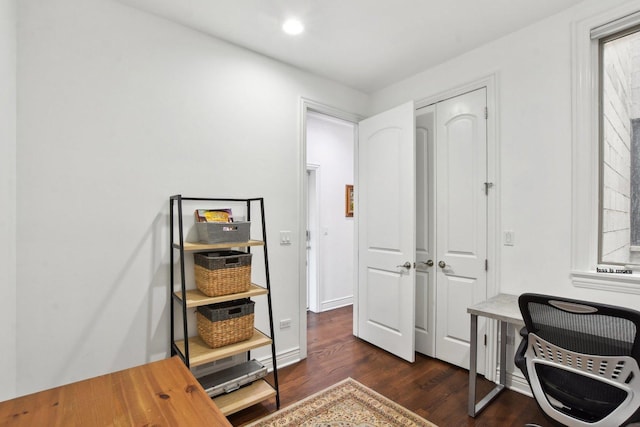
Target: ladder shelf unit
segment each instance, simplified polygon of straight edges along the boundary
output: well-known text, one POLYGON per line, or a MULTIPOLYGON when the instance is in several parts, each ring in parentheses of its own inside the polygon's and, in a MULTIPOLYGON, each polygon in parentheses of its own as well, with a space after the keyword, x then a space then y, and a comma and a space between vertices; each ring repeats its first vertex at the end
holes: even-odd
POLYGON ((267 399, 275 397, 277 410, 280 408, 280 400, 278 382, 270 281, 264 208, 264 198, 243 199, 186 197, 179 195, 170 196, 170 341, 171 355, 178 355, 189 368, 200 366, 222 359, 244 353, 249 361, 251 350, 267 346, 271 347, 272 376, 273 380, 260 379, 235 391, 214 397, 214 401, 225 415, 229 415, 267 399), (248 291, 228 295, 209 297, 191 286, 187 286, 185 270, 185 254, 231 248, 241 248, 248 253, 253 249, 261 248, 264 262, 264 286, 252 283, 248 291), (247 340, 217 348, 210 348, 198 335, 190 336, 188 329, 188 309, 206 305, 239 299, 250 298, 258 296, 266 296, 267 304, 269 331, 265 333, 254 327, 254 335, 247 340), (247 221, 251 221, 252 206, 258 205, 263 240, 250 240, 241 242, 209 244, 186 242, 183 220, 183 201, 195 206, 195 202, 241 204, 246 211, 247 221), (182 322, 183 339, 175 339, 176 318, 182 322))

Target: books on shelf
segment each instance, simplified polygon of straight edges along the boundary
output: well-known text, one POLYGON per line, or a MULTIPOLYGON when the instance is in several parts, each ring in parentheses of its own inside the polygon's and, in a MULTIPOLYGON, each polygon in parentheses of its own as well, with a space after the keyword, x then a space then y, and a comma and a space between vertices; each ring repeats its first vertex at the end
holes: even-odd
POLYGON ((232 209, 196 209, 194 213, 196 222, 233 222, 232 209))

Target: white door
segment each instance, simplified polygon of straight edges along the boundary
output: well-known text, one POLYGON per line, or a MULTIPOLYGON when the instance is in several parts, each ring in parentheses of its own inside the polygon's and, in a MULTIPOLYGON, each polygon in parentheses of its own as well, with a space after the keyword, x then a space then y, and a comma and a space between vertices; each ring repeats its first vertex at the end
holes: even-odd
MULTIPOLYGON (((436 112, 437 132, 436 153, 436 249, 437 253, 435 269, 437 285, 436 358, 469 369, 469 316, 466 311, 467 307, 486 299, 487 215, 487 198, 486 194, 487 162, 486 87, 439 103, 436 112)), ((478 351, 478 366, 484 366, 484 352, 478 351)))
POLYGON ((435 240, 433 231, 435 218, 433 201, 434 193, 434 170, 433 166, 435 127, 435 105, 420 108, 416 112, 416 179, 417 183, 416 192, 416 284, 415 347, 416 351, 429 356, 435 356, 435 282, 434 255, 435 240))
POLYGON ((415 116, 414 103, 410 102, 360 122, 359 127, 358 169, 355 189, 358 202, 355 214, 358 225, 358 286, 357 333, 359 337, 412 363, 415 358, 415 340, 414 325, 415 303, 415 271, 413 267, 415 252, 415 116))

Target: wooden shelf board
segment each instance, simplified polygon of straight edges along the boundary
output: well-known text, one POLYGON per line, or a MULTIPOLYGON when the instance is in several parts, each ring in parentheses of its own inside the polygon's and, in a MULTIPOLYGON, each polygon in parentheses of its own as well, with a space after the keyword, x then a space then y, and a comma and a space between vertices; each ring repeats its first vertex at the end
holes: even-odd
MULTIPOLYGON (((249 340, 244 341, 217 348, 210 348, 199 336, 189 337, 190 364, 191 368, 197 366, 245 352, 253 349, 271 344, 272 340, 267 336, 255 329, 254 334, 249 340)), ((184 340, 180 340, 175 343, 179 350, 184 354, 185 343, 184 340)))
POLYGON ((223 395, 213 398, 213 401, 225 416, 232 414, 276 395, 276 391, 264 380, 257 380, 250 385, 239 389, 231 393, 223 395))
MULTIPOLYGON (((207 296, 197 289, 189 290, 186 291, 186 299, 187 307, 190 308, 216 303, 257 296, 262 295, 266 295, 268 292, 266 288, 259 286, 255 284, 251 284, 249 291, 227 295, 212 297, 207 296)), ((175 294, 177 298, 181 300, 181 292, 176 290, 175 294)))
MULTIPOLYGON (((208 244, 193 242, 184 242, 184 251, 187 252, 205 251, 207 250, 222 249, 238 247, 261 246, 265 245, 263 241, 253 240, 245 242, 234 242, 226 243, 208 244)), ((177 249, 180 247, 178 243, 174 243, 173 247, 177 249)))

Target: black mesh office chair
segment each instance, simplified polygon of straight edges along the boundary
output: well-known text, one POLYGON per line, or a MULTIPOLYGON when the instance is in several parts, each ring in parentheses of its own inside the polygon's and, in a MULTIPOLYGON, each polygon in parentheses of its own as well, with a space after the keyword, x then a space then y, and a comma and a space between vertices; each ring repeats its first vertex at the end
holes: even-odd
POLYGON ((524 294, 519 297, 519 305, 525 324, 521 332, 523 338, 515 357, 515 363, 522 371, 529 383, 536 401, 545 414, 556 421, 568 426, 612 427, 640 421, 640 371, 638 366, 640 358, 640 312, 618 307, 538 294, 524 294))

